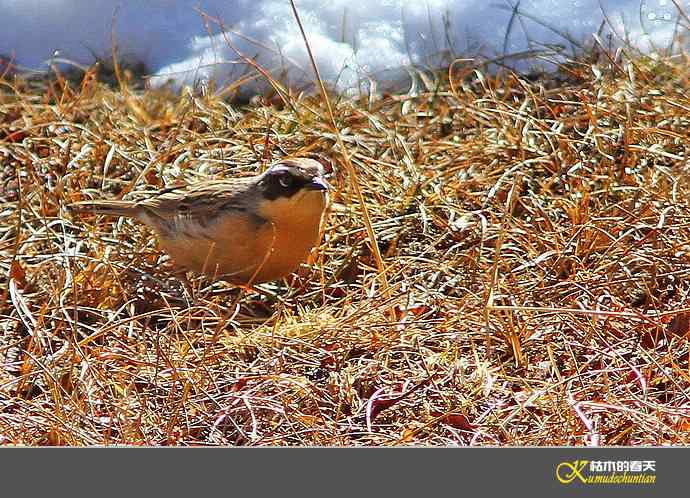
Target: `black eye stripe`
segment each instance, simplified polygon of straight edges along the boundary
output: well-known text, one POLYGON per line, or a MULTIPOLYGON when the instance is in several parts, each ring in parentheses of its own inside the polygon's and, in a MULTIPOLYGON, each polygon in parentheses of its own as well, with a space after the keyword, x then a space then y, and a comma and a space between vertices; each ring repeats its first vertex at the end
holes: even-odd
POLYGON ((302 175, 285 169, 279 169, 269 172, 263 182, 263 193, 265 198, 272 200, 282 197, 288 198, 291 197, 303 187, 310 180, 302 175))

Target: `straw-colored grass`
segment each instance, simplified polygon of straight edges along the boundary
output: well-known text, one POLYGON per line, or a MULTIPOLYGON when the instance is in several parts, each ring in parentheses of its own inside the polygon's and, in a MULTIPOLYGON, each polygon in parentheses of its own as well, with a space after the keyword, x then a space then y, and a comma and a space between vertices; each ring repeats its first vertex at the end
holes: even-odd
POLYGON ((418 93, 357 100, 333 99, 333 112, 369 211, 386 272, 386 290, 321 97, 289 96, 290 101, 239 107, 213 97, 107 87, 89 74, 80 85, 58 78, 36 82, 4 75, 0 87, 0 443, 44 445, 594 445, 687 444, 690 440, 690 377, 688 331, 690 316, 690 139, 690 64, 686 58, 656 60, 620 55, 613 63, 608 57, 568 64, 557 76, 528 81, 508 72, 490 73, 457 64, 447 74, 425 75, 418 93), (189 274, 189 292, 146 228, 132 221, 94 216, 70 217, 64 205, 87 197, 136 197, 175 181, 249 174, 286 155, 319 154, 335 164, 335 190, 321 245, 297 276, 247 291, 189 274))

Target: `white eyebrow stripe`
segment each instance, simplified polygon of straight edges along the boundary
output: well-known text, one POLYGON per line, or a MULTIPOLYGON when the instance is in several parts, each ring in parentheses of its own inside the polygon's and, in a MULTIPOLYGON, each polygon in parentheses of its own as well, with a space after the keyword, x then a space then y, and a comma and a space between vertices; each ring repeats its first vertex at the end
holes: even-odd
POLYGON ((281 165, 277 165, 271 168, 270 167, 270 171, 291 171, 292 169, 292 167, 281 165))

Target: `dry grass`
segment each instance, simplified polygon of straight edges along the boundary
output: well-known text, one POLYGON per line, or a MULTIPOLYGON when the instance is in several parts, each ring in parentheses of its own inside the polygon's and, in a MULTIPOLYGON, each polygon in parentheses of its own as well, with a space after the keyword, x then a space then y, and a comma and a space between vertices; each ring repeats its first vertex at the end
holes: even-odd
POLYGON ((52 445, 132 444, 139 445, 588 445, 687 444, 690 440, 690 378, 688 334, 690 315, 690 227, 689 170, 690 88, 688 59, 611 61, 603 54, 600 60, 569 64, 559 76, 530 82, 505 72, 494 76, 456 65, 448 75, 424 76, 419 94, 335 102, 334 114, 357 174, 385 263, 390 292, 384 292, 360 212, 320 98, 292 95, 289 104, 235 107, 214 97, 114 90, 87 76, 80 87, 60 79, 39 83, 5 77, 0 83, 0 441, 5 444, 52 445), (174 277, 151 232, 134 222, 90 216, 71 219, 63 207, 70 202, 94 196, 128 196, 194 177, 244 174, 286 155, 322 154, 336 164, 336 193, 321 246, 309 266, 286 282, 246 291, 192 277, 191 293, 174 277))

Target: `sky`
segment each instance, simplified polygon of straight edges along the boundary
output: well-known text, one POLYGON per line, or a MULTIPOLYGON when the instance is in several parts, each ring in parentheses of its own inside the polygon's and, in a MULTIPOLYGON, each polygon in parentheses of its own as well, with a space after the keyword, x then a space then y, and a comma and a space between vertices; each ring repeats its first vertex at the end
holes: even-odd
MULTIPOLYGON (((472 57, 494 58, 534 51, 549 52, 536 59, 513 57, 500 60, 521 71, 573 53, 580 46, 593 42, 593 33, 600 33, 601 41, 619 46, 625 42, 648 53, 667 50, 678 32, 685 35, 686 48, 690 34, 687 18, 679 13, 678 6, 690 15, 690 0, 415 0, 297 0, 297 7, 323 78, 340 91, 354 93, 367 90, 372 79, 383 87, 408 79, 412 67, 423 70, 442 67, 455 58, 472 57)), ((288 0, 0 0, 2 27, 0 31, 0 55, 25 69, 46 70, 52 61, 66 60, 86 66, 98 59, 111 59, 113 45, 120 61, 145 64, 151 86, 170 84, 176 88, 215 80, 221 86, 254 74, 242 58, 251 58, 287 85, 302 86, 314 81, 307 54, 288 0)), ((260 91, 266 82, 258 79, 242 86, 246 94, 260 91)))

